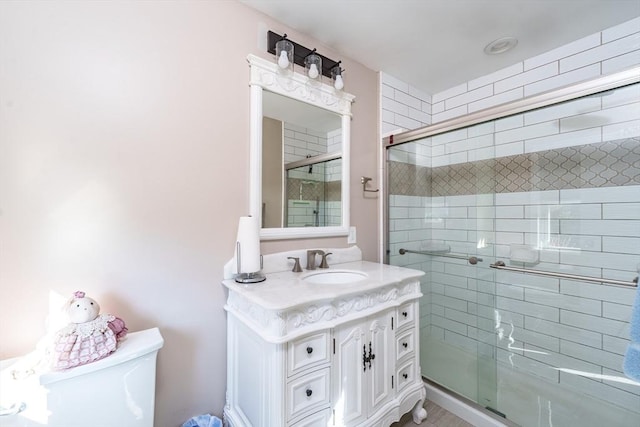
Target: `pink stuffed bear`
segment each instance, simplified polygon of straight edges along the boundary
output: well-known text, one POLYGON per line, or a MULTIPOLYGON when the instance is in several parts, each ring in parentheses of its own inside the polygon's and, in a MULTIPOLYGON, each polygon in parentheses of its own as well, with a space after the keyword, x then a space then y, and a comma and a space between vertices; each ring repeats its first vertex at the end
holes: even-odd
POLYGON ((123 320, 110 314, 99 314, 101 308, 96 301, 86 296, 84 292, 78 290, 66 304, 65 308, 71 323, 57 332, 54 338, 51 365, 52 369, 66 369, 85 364, 104 358, 116 350, 118 342, 124 338, 128 331, 123 320))

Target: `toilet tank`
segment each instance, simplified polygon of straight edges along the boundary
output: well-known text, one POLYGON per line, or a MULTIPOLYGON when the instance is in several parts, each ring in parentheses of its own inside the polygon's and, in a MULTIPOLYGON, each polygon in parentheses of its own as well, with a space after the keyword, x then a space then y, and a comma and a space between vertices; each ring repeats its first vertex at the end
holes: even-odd
POLYGON ((155 399, 155 385, 157 352, 162 346, 164 341, 158 329, 151 329, 129 333, 114 353, 101 360, 65 371, 49 372, 31 375, 25 378, 13 379, 8 373, 12 367, 3 369, 0 386, 2 405, 5 409, 12 404, 20 412, 10 415, 0 416, 0 427, 88 427, 153 427, 155 399))

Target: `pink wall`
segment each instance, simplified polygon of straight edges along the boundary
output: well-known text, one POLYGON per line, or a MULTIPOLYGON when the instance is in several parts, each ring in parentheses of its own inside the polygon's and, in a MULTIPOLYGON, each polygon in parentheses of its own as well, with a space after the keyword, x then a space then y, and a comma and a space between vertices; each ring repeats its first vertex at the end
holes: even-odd
MULTIPOLYGON (((236 2, 0 2, 0 337, 0 359, 31 351, 44 332, 50 292, 67 296, 79 288, 100 302, 104 311, 124 317, 131 331, 158 326, 166 340, 159 357, 156 415, 156 426, 176 426, 195 414, 211 412, 220 416, 224 404, 226 346, 224 293, 221 283, 223 265, 232 255, 238 217, 248 212, 249 95, 247 53, 270 57, 258 47, 258 34, 268 29, 289 34, 290 38, 344 62, 347 90, 356 96, 352 126, 352 223, 358 227, 358 242, 368 260, 377 259, 377 200, 363 200, 359 176, 374 176, 377 169, 378 90, 377 73, 236 2)), ((347 246, 344 237, 312 241, 270 242, 262 244, 264 253, 318 246, 347 246)))

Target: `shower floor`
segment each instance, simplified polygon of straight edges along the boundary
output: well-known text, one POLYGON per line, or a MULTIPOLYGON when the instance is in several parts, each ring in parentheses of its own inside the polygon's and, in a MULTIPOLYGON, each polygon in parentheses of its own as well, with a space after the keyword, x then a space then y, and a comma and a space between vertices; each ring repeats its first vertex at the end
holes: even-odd
POLYGON ((463 396, 484 406, 490 406, 506 414, 508 420, 524 427, 603 427, 626 427, 640 425, 640 413, 633 412, 594 398, 520 372, 488 360, 484 363, 478 361, 474 354, 434 339, 425 339, 421 344, 424 349, 421 362, 423 375, 463 396))

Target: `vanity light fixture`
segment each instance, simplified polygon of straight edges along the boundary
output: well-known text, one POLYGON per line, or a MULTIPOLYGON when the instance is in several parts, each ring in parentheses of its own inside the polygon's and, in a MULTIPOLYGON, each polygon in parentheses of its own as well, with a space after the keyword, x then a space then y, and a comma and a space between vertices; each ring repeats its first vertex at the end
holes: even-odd
POLYGON ((305 57, 305 67, 307 75, 312 81, 320 81, 322 66, 322 59, 316 52, 315 47, 310 54, 305 57))
POLYGON ((340 66, 341 61, 338 61, 338 62, 335 67, 334 66, 331 70, 331 76, 333 80, 334 88, 339 91, 343 89, 344 87, 344 83, 342 75, 342 71, 343 71, 340 66))
POLYGON ((343 78, 336 79, 336 75, 341 75, 342 70, 339 66, 340 62, 335 61, 320 54, 314 49, 310 49, 295 42, 288 39, 286 34, 282 36, 268 30, 267 37, 267 51, 272 54, 275 54, 275 59, 278 65, 281 70, 293 70, 293 63, 305 68, 306 74, 312 83, 320 83, 321 79, 323 75, 333 80, 334 87, 340 91, 344 85, 344 82, 336 83, 343 78), (337 74, 333 74, 333 70, 337 67, 337 74), (339 90, 337 86, 341 86, 339 90))
POLYGON ((294 57, 294 45, 290 41, 286 39, 287 35, 286 32, 284 35, 275 45, 276 60, 280 70, 287 71, 285 70, 293 71, 294 57))

